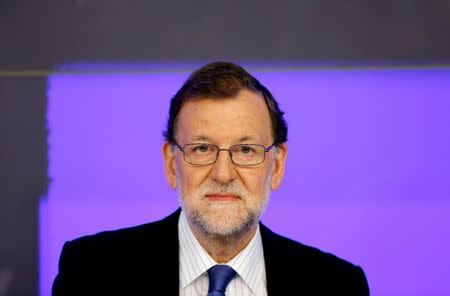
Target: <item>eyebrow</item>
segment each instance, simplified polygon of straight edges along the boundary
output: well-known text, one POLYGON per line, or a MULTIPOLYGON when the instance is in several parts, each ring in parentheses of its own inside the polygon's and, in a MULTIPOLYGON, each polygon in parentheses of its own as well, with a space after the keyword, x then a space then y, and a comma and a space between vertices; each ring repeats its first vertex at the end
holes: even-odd
POLYGON ((257 139, 253 136, 243 136, 245 137, 241 137, 239 140, 239 142, 252 141, 256 140, 257 139))
POLYGON ((210 141, 209 137, 202 135, 198 135, 200 136, 195 136, 193 139, 193 141, 210 141))
MULTIPOLYGON (((203 141, 212 142, 208 136, 202 135, 197 136, 193 137, 193 141, 203 141)), ((239 137, 238 142, 253 141, 257 139, 253 136, 244 136, 240 138, 239 137)))

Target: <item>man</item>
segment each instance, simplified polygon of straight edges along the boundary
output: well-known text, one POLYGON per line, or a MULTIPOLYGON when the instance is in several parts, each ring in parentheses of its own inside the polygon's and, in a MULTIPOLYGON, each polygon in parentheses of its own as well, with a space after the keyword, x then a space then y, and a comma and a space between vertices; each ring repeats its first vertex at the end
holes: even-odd
POLYGON ((61 254, 59 272, 53 286, 53 295, 206 295, 210 296, 231 295, 369 295, 367 281, 361 268, 336 257, 277 235, 258 222, 269 198, 270 192, 278 188, 283 177, 287 152, 287 127, 283 115, 271 93, 244 69, 231 63, 217 62, 205 66, 193 73, 173 98, 171 102, 165 140, 162 150, 168 184, 177 192, 181 208, 164 220, 135 227, 88 236, 66 243, 61 254))

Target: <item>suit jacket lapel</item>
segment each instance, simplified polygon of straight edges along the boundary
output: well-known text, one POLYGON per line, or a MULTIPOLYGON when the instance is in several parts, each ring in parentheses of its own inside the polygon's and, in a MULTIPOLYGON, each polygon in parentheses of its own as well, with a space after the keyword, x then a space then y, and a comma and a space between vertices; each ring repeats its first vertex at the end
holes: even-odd
POLYGON ((260 228, 264 252, 264 258, 266 270, 266 274, 267 288, 268 295, 281 295, 280 292, 281 291, 289 290, 289 287, 286 287, 286 283, 283 279, 283 275, 285 274, 286 270, 286 266, 287 262, 283 262, 283 256, 282 251, 279 246, 276 242, 275 234, 261 223, 260 224, 260 228))
POLYGON ((147 256, 148 260, 145 264, 147 268, 152 269, 157 280, 150 278, 146 282, 146 289, 151 293, 147 293, 147 295, 153 295, 155 291, 164 291, 163 295, 179 295, 179 253, 178 230, 178 220, 180 212, 180 208, 178 210, 159 222, 160 226, 156 228, 157 233, 152 232, 149 236, 147 241, 148 245, 148 251, 154 253, 147 256))

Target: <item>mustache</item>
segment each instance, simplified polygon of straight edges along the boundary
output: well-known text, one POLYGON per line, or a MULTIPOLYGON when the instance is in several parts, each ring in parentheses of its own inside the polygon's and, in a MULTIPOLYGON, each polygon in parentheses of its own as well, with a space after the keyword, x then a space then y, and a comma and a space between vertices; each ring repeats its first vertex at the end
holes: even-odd
POLYGON ((210 183, 201 186, 198 191, 198 195, 204 197, 208 194, 215 193, 231 193, 231 194, 239 196, 240 198, 244 198, 248 196, 249 194, 247 190, 242 187, 242 186, 235 183, 219 184, 221 183, 210 183))

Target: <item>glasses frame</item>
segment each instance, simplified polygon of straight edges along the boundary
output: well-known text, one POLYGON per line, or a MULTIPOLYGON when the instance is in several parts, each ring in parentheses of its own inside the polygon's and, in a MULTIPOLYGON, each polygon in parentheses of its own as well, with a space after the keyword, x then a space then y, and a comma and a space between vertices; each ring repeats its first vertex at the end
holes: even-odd
POLYGON ((264 162, 265 160, 266 153, 268 152, 275 146, 274 143, 266 148, 264 145, 258 144, 236 144, 229 147, 228 149, 222 148, 214 144, 204 143, 192 143, 182 146, 175 142, 173 144, 178 147, 183 154, 183 158, 185 162, 190 164, 193 165, 201 166, 206 165, 210 165, 216 163, 218 158, 221 151, 228 151, 228 152, 230 159, 234 165, 247 167, 254 166, 258 165, 264 162), (247 164, 249 165, 235 163, 233 159, 233 155, 231 151, 233 148, 241 146, 246 146, 249 145, 258 146, 264 148, 264 152, 262 160, 260 162, 253 164, 247 164), (200 164, 189 162, 186 158, 185 152, 185 148, 188 146, 195 145, 199 145, 199 144, 208 146, 212 146, 217 148, 216 156, 215 158, 212 162, 204 164, 200 164))

